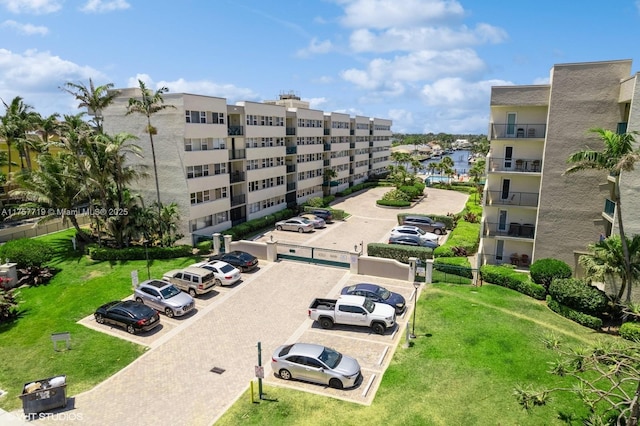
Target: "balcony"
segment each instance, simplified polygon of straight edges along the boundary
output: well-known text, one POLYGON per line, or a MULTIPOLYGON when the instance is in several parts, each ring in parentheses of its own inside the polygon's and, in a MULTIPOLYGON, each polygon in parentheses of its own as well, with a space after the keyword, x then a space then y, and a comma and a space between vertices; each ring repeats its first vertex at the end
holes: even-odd
POLYGON ((531 224, 522 224, 513 222, 508 224, 504 223, 500 223, 484 222, 483 235, 486 237, 511 237, 529 239, 533 239, 535 236, 535 225, 531 224))
POLYGON ((244 130, 243 126, 235 126, 229 125, 228 128, 228 135, 231 136, 240 136, 244 135, 244 130))
POLYGON ((287 127, 286 130, 286 136, 292 136, 296 135, 296 128, 294 127, 287 127))
POLYGON ((286 155, 292 155, 297 153, 297 146, 287 146, 286 149, 286 155))
POLYGON ((237 183, 245 181, 245 173, 240 171, 234 171, 234 172, 230 174, 230 183, 237 183))
POLYGON ((608 216, 613 218, 614 217, 616 204, 615 202, 609 199, 605 199, 604 214, 608 215, 608 216))
POLYGON ((491 123, 491 135, 490 139, 506 139, 529 138, 544 138, 546 131, 546 124, 501 124, 491 123))
POLYGON ((231 207, 232 207, 247 203, 246 202, 246 195, 244 194, 240 194, 232 197, 231 198, 231 207))
POLYGON ((245 159, 246 157, 246 150, 242 149, 240 150, 229 150, 229 159, 232 160, 238 160, 245 159))
POLYGON ((350 142, 350 149, 355 149, 356 143, 354 142, 350 142))
POLYGON ((491 158, 489 164, 489 172, 502 172, 506 171, 511 172, 528 172, 539 173, 541 170, 541 159, 507 158, 491 158))
POLYGON ((331 144, 329 143, 325 143, 324 146, 324 151, 331 151, 331 144))
POLYGON ((286 173, 291 173, 295 172, 296 168, 295 164, 287 164, 286 167, 286 173))
POLYGON ((291 183, 287 183, 286 188, 286 192, 293 191, 296 189, 296 183, 294 182, 289 182, 291 183))
POLYGON ((519 192, 491 191, 487 191, 486 206, 507 205, 531 207, 537 207, 539 200, 539 193, 519 192))
POLYGON ((531 262, 530 256, 525 254, 519 255, 517 253, 513 253, 509 255, 504 254, 500 255, 484 253, 481 256, 481 264, 493 265, 510 264, 515 265, 519 269, 529 269, 531 262))

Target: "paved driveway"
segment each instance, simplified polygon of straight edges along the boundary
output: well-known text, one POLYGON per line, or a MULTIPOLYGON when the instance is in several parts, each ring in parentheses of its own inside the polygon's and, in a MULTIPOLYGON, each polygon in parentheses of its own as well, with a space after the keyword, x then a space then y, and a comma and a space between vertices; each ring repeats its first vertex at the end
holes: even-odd
MULTIPOLYGON (((362 362, 365 379, 358 389, 351 392, 325 389, 334 396, 366 404, 372 400, 383 372, 402 336, 407 321, 401 317, 395 334, 382 336, 373 335, 367 331, 350 329, 322 330, 314 326, 307 317, 307 307, 314 297, 336 296, 344 285, 364 281, 373 281, 403 293, 410 304, 412 287, 409 282, 352 275, 347 270, 303 263, 286 261, 274 263, 262 262, 261 270, 252 274, 243 274, 243 283, 198 303, 198 313, 183 320, 166 321, 166 331, 153 336, 146 344, 151 349, 124 369, 89 391, 78 395, 72 395, 67 408, 83 425, 109 425, 113 424, 144 425, 172 424, 181 425, 211 425, 245 391, 254 374, 254 367, 257 363, 257 342, 262 341, 262 363, 268 367, 272 351, 280 344, 302 340, 326 344, 358 357, 362 362), (215 367, 225 370, 221 375, 210 371, 215 367)), ((348 221, 336 223, 306 236, 309 244, 344 250, 352 249, 355 243, 385 240, 385 235, 396 222, 397 210, 378 208, 374 203, 386 189, 377 188, 336 203, 334 207, 348 211, 352 216, 348 221)), ((459 193, 427 189, 428 197, 407 212, 441 214, 461 211, 468 196, 459 193)), ((324 386, 286 383, 302 389, 325 392, 324 386)), ((282 381, 270 375, 266 381, 280 385, 282 381)), ((56 422, 54 418, 36 422, 56 422)), ((117 330, 111 330, 116 334, 127 335, 117 330)))

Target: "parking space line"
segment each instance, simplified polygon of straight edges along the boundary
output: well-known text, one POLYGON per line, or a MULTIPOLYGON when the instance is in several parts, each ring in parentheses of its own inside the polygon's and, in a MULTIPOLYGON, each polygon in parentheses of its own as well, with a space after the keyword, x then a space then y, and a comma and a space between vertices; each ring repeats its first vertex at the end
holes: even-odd
POLYGON ((362 393, 362 397, 365 398, 371 387, 376 377, 376 374, 373 374, 370 378, 370 379, 367 385, 363 391, 362 393))
POLYGON ((381 356, 378 361, 378 365, 381 366, 387 353, 388 353, 389 347, 390 346, 386 346, 383 351, 381 356))
MULTIPOLYGON (((386 342, 379 342, 373 341, 370 339, 355 337, 350 335, 348 336, 339 336, 349 339, 370 343, 387 344, 386 342)), ((319 329, 309 328, 308 332, 309 331, 319 333, 325 333, 329 330, 323 330, 319 329)), ((395 337, 395 331, 391 336, 391 340, 393 340, 394 335, 395 337)), ((371 332, 369 335, 373 335, 371 332)), ((382 336, 385 337, 387 336, 382 336)))

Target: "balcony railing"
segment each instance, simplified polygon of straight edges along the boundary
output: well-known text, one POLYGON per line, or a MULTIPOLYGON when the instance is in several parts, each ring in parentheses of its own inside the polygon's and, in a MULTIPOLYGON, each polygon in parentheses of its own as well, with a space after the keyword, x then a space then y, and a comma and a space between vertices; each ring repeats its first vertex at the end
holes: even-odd
POLYGON ((229 159, 232 160, 236 160, 245 159, 246 157, 246 150, 242 149, 238 150, 229 150, 229 159))
POLYGON ((528 239, 533 239, 535 235, 535 225, 531 224, 524 224, 512 222, 508 224, 502 223, 485 222, 484 224, 483 235, 487 237, 494 237, 498 236, 523 238, 528 239))
POLYGON ((604 213, 611 217, 613 217, 615 213, 615 211, 616 203, 613 201, 609 199, 605 199, 604 213))
POLYGON ((290 155, 298 153, 297 152, 297 146, 287 146, 286 149, 286 155, 290 155))
POLYGON ((231 197, 231 205, 232 207, 237 206, 246 202, 246 195, 244 194, 241 194, 231 197))
POLYGON ((487 191, 487 196, 486 205, 490 206, 497 205, 503 205, 524 206, 537 207, 539 200, 539 193, 519 192, 491 191, 487 191))
POLYGON ((527 138, 544 138, 546 131, 546 124, 501 124, 491 123, 491 139, 504 139, 527 138))
POLYGON ((286 130, 286 134, 287 136, 291 136, 296 135, 296 128, 294 127, 287 127, 286 130))
POLYGON ((350 149, 354 149, 356 144, 355 142, 350 142, 350 149))
POLYGON ((286 167, 286 171, 287 173, 291 173, 295 172, 296 168, 295 164, 287 164, 286 167))
POLYGON ((513 171, 514 172, 541 172, 541 159, 513 158, 491 158, 489 164, 489 172, 513 171))
POLYGON ((324 143, 324 151, 331 151, 331 144, 329 143, 324 143))
POLYGON ((245 173, 240 171, 235 171, 230 174, 230 182, 232 183, 236 183, 245 181, 245 173))
POLYGON ((515 256, 515 254, 504 254, 500 256, 499 255, 483 253, 480 257, 481 264, 495 265, 506 264, 511 264, 515 265, 519 269, 529 269, 531 262, 531 256, 524 254, 515 256))
POLYGON ((237 136, 244 135, 244 130, 243 126, 235 126, 229 125, 228 128, 228 135, 231 136, 237 136))
POLYGON ((294 182, 289 182, 291 183, 287 183, 286 190, 287 191, 294 191, 296 188, 296 183, 294 182))
POLYGON ((329 159, 325 159, 324 161, 323 159, 323 166, 325 167, 329 167, 330 165, 330 161, 329 159))

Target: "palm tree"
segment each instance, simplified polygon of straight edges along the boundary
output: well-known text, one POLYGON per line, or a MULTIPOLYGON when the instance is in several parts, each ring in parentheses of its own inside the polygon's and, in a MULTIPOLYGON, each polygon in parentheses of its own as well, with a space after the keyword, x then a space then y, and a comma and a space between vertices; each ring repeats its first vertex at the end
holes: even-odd
POLYGON ((4 116, 0 117, 0 135, 4 138, 8 148, 8 158, 9 176, 11 173, 11 167, 13 163, 11 156, 11 148, 14 144, 21 156, 21 163, 23 169, 24 167, 24 159, 26 159, 29 170, 31 167, 31 161, 28 155, 28 147, 32 142, 29 138, 29 132, 36 130, 36 124, 39 118, 39 114, 33 110, 32 106, 24 103, 21 97, 17 96, 8 104, 3 100, 6 111, 4 116))
POLYGON ((47 150, 50 142, 50 137, 55 136, 59 136, 63 124, 59 120, 61 114, 54 113, 46 117, 39 116, 37 133, 39 134, 42 140, 44 150, 47 150))
MULTIPOLYGON (((145 116, 147 120, 147 124, 145 130, 149 135, 155 181, 157 199, 156 204, 157 204, 159 223, 160 223, 161 210, 162 206, 160 195, 155 148, 153 139, 153 135, 157 135, 157 129, 151 123, 151 116, 154 114, 167 108, 175 108, 175 106, 164 104, 163 94, 168 92, 168 88, 162 87, 153 93, 146 86, 142 80, 138 80, 141 93, 141 99, 134 98, 130 98, 128 103, 127 114, 138 113, 145 116)), ((160 228, 160 233, 162 232, 160 228)))
MULTIPOLYGON (((568 174, 588 169, 607 170, 615 180, 614 189, 614 201, 616 208, 616 215, 624 260, 625 283, 631 288, 633 280, 631 265, 631 257, 628 245, 628 241, 625 235, 622 217, 622 212, 620 186, 620 174, 624 171, 633 171, 635 162, 640 159, 640 151, 634 150, 635 136, 638 132, 629 132, 622 134, 618 134, 612 131, 600 128, 593 128, 589 131, 598 134, 605 146, 601 152, 588 148, 570 155, 567 161, 571 165, 563 174, 568 174)), ((630 298, 630 288, 626 296, 630 298)))
MULTIPOLYGON (((619 236, 612 236, 589 246, 590 254, 586 254, 579 257, 579 263, 589 275, 590 279, 605 282, 620 278, 621 283, 616 300, 621 300, 626 288, 626 298, 628 303, 630 301, 631 291, 632 287, 626 272, 626 267, 627 263, 622 248, 621 240, 619 236)), ((629 261, 632 279, 640 277, 640 235, 635 235, 632 239, 627 241, 627 245, 631 254, 630 263, 629 261)))
POLYGON ((97 133, 103 133, 103 118, 102 113, 104 109, 113 103, 114 99, 118 96, 119 92, 111 89, 115 86, 111 83, 95 87, 92 79, 89 79, 89 87, 81 83, 74 83, 68 82, 60 89, 74 96, 79 102, 78 108, 87 108, 87 112, 94 117, 90 120, 95 126, 97 133))

